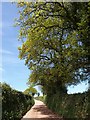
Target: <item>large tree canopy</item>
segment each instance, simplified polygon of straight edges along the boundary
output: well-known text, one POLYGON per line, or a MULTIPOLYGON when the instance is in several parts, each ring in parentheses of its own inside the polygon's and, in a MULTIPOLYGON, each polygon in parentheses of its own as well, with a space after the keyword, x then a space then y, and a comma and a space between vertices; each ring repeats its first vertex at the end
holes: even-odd
POLYGON ((52 2, 20 2, 18 4, 20 16, 18 20, 17 19, 17 24, 20 26, 20 30, 19 39, 22 40, 22 45, 19 49, 19 55, 20 59, 25 59, 25 63, 32 72, 30 76, 30 82, 34 82, 43 86, 46 91, 51 88, 51 89, 55 90, 60 88, 61 89, 66 85, 71 84, 75 84, 86 79, 89 75, 90 71, 90 2, 84 3, 72 3, 52 2))

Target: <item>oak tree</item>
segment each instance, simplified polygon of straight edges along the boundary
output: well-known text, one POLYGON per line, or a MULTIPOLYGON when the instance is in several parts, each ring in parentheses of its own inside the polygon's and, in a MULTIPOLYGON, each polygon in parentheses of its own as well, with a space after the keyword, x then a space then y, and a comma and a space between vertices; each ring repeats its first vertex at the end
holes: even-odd
POLYGON ((90 60, 90 2, 86 3, 74 3, 54 2, 20 2, 16 5, 18 5, 20 16, 18 20, 17 21, 17 25, 21 26, 20 27, 19 39, 22 41, 22 45, 19 49, 19 58, 21 59, 25 59, 25 63, 32 72, 28 81, 42 85, 44 90, 46 91, 46 93, 51 90, 54 94, 58 91, 66 91, 65 86, 66 85, 72 84, 76 84, 84 80, 89 76, 90 70, 90 64, 89 66, 90 60))

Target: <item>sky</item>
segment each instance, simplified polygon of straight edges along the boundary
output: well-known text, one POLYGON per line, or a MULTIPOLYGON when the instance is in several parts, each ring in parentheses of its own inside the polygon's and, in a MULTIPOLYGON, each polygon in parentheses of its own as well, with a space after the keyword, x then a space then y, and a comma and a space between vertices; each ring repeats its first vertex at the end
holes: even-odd
POLYGON ((15 4, 14 4, 7 2, 8 3, 2 2, 2 50, 0 49, 1 54, 2 52, 2 66, 4 67, 0 68, 2 71, 2 81, 7 83, 11 85, 11 87, 12 87, 20 91, 22 91, 26 89, 27 88, 27 84, 26 83, 30 73, 30 69, 29 71, 28 68, 24 65, 24 61, 21 61, 18 57, 19 52, 18 51, 18 45, 19 47, 21 43, 18 40, 18 30, 20 30, 16 27, 14 27, 15 19, 16 18, 18 17, 18 11, 15 4))
MULTIPOLYGON (((26 83, 27 83, 29 76, 31 72, 30 71, 24 63, 24 60, 20 60, 18 57, 19 53, 18 50, 18 46, 22 45, 21 44, 20 41, 18 41, 19 28, 14 26, 15 21, 13 20, 19 16, 17 7, 16 6, 16 5, 9 2, 2 2, 2 11, 0 12, 0 16, 2 17, 2 22, 0 19, 0 38, 1 36, 0 43, 0 76, 2 75, 2 81, 0 77, 0 80, 0 81, 5 82, 11 86, 13 88, 20 91, 23 91, 28 87, 26 83), (2 29, 2 34, 1 31, 1 27, 2 29), (2 62, 1 60, 2 57, 2 62), (1 14, 2 12, 2 15, 1 14)), ((73 93, 82 92, 86 90, 87 90, 87 85, 84 85, 87 83, 83 83, 79 85, 74 87, 72 86, 68 88, 68 93, 73 93)))

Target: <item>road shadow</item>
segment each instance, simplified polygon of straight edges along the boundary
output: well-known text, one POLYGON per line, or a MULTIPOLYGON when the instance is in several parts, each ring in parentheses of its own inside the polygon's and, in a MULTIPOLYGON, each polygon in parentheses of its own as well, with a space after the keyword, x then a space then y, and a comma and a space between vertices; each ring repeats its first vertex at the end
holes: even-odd
POLYGON ((85 118, 23 118, 23 120, 90 120, 87 118, 83 119, 85 118))
MULTIPOLYGON (((33 108, 35 112, 39 112, 43 115, 47 115, 49 117, 45 118, 39 118, 41 119, 38 118, 37 120, 61 120, 63 119, 59 117, 61 116, 59 116, 55 113, 54 113, 50 110, 46 107, 48 106, 42 105, 38 105, 34 108, 33 108)), ((32 120, 34 120, 33 118, 32 120)))
MULTIPOLYGON (((23 118, 21 120, 64 120, 61 118, 23 118)), ((17 119, 19 120, 21 119, 17 119)))

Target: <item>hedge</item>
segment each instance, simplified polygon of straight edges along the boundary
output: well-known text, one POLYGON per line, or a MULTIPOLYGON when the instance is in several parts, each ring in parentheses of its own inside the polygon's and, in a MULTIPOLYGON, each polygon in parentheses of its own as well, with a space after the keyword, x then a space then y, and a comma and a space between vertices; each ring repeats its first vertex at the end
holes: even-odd
POLYGON ((14 90, 8 85, 6 84, 2 84, 2 120, 20 120, 25 113, 33 106, 34 102, 33 98, 29 95, 26 95, 21 92, 14 90))
POLYGON ((80 94, 82 93, 74 94, 66 94, 62 95, 64 94, 60 95, 59 93, 57 94, 55 94, 47 96, 45 102, 48 107, 52 110, 57 113, 61 116, 64 116, 62 117, 67 119, 66 120, 69 118, 70 120, 72 117, 72 120, 75 118, 76 119, 82 120, 84 119, 88 119, 90 116, 90 91, 84 93, 80 94))

